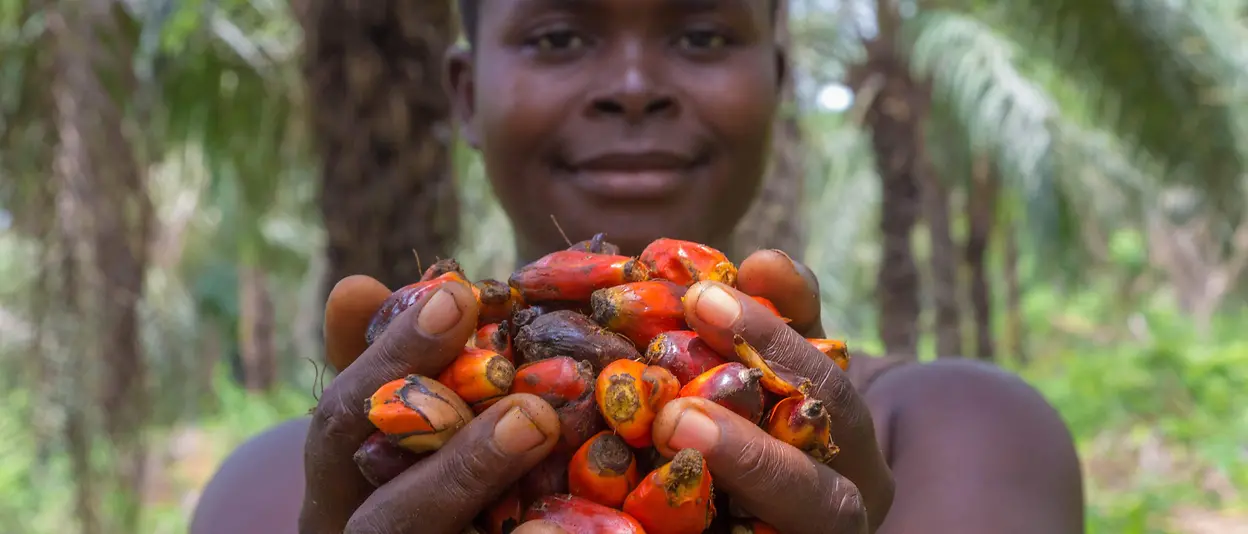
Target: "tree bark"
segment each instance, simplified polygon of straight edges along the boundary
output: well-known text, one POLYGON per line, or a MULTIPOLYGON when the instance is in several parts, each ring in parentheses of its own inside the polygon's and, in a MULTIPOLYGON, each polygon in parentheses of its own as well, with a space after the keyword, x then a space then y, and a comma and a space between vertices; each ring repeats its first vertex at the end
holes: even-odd
POLYGON ((266 273, 260 266, 239 265, 240 304, 239 329, 239 343, 243 368, 243 381, 245 388, 251 391, 261 392, 271 390, 276 383, 277 375, 275 308, 266 273))
MULTIPOLYGON (((957 249, 953 241, 950 219, 948 190, 925 154, 919 161, 919 170, 924 216, 929 233, 931 250, 929 260, 931 276, 931 289, 935 311, 936 357, 964 357, 960 308, 959 275, 957 249)), ((918 146, 923 150, 925 139, 919 139, 918 146)))
POLYGON ((1003 276, 1006 289, 1005 301, 1006 309, 1006 351, 1021 364, 1029 361, 1026 344, 1026 333, 1021 308, 1022 292, 1018 269, 1019 256, 1018 241, 1013 216, 1004 219, 1005 225, 1001 232, 1004 241, 1003 254, 1003 276))
POLYGON ((882 251, 875 290, 878 304, 879 333, 887 354, 900 357, 917 358, 920 308, 920 276, 912 250, 911 235, 921 212, 919 168, 921 120, 926 113, 928 97, 925 87, 913 80, 904 61, 894 55, 890 40, 880 40, 868 44, 868 61, 851 69, 850 80, 855 89, 870 85, 878 88, 864 115, 864 123, 870 129, 877 171, 881 181, 881 213, 879 225, 882 241, 882 251))
MULTIPOLYGON (((94 486, 90 469, 80 475, 80 499, 96 499, 114 491, 127 492, 126 497, 138 498, 143 477, 143 450, 140 431, 147 414, 146 368, 139 327, 138 306, 143 293, 153 209, 147 194, 143 168, 131 135, 124 106, 113 98, 131 93, 133 36, 126 33, 118 23, 122 6, 111 0, 91 0, 86 2, 52 3, 47 25, 55 40, 56 68, 52 86, 57 144, 53 167, 60 241, 66 247, 61 277, 66 305, 75 318, 73 338, 69 343, 76 359, 66 362, 72 391, 62 391, 73 415, 67 418, 66 436, 75 455, 88 453, 94 445, 91 420, 102 420, 106 437, 116 453, 116 469, 121 487, 115 490, 94 486)), ((133 502, 104 527, 91 502, 78 502, 84 527, 133 532, 139 512, 133 502)), ((74 463, 90 466, 85 457, 74 463)))
MULTIPOLYGON (((770 167, 754 203, 738 225, 734 237, 734 248, 743 258, 756 250, 774 248, 782 250, 798 261, 803 261, 807 244, 806 211, 804 207, 805 168, 803 156, 804 150, 791 65, 783 80, 781 110, 773 126, 773 146, 770 167)), ((777 17, 777 39, 787 49, 792 50, 792 39, 788 26, 789 0, 781 0, 777 17)))
POLYGON ((965 260, 970 272, 971 281, 970 290, 970 297, 975 323, 976 357, 983 360, 993 360, 995 352, 991 321, 991 299, 986 265, 987 249, 992 233, 998 184, 994 169, 986 158, 980 157, 976 162, 973 172, 971 192, 968 201, 969 225, 969 233, 965 246, 965 260))
POLYGON ((322 157, 321 208, 327 233, 328 266, 326 292, 340 279, 351 274, 370 274, 393 289, 418 280, 421 274, 412 252, 416 251, 425 265, 452 254, 459 234, 458 207, 451 159, 452 131, 449 100, 443 92, 441 67, 445 50, 454 42, 457 25, 450 0, 345 2, 312 0, 296 7, 305 31, 305 77, 308 87, 316 138, 322 157))

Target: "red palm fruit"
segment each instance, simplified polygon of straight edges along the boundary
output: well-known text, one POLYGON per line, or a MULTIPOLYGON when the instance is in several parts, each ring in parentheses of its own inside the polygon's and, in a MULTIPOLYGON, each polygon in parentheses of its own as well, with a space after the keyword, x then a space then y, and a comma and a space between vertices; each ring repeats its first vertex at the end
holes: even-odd
POLYGON ((692 379, 710 369, 727 362, 692 330, 676 330, 659 334, 650 342, 645 355, 646 363, 663 367, 672 373, 682 385, 687 384, 692 379))
POLYGON ((841 340, 830 339, 808 338, 809 342, 826 355, 833 360, 842 371, 847 371, 849 367, 851 358, 848 352, 847 346, 845 342, 841 340))
POLYGON ((671 373, 661 367, 651 366, 632 360, 619 360, 607 366, 597 378, 595 395, 598 407, 607 423, 630 447, 643 448, 652 446, 651 426, 659 410, 679 394, 679 383, 671 373))
POLYGON ((764 427, 770 435, 803 451, 820 462, 826 463, 839 453, 839 448, 831 439, 831 417, 821 401, 807 397, 797 396, 782 399, 775 405, 767 419, 764 427))
POLYGON ((595 396, 592 390, 596 385, 591 382, 590 387, 580 398, 571 401, 557 408, 556 412, 560 422, 561 436, 555 447, 554 451, 572 453, 594 435, 608 428, 598 408, 595 396))
POLYGON ((381 386, 366 402, 370 422, 398 445, 414 452, 421 453, 437 450, 474 417, 473 411, 453 390, 433 379, 424 376, 412 374, 404 378, 394 380, 381 386))
POLYGON ((512 486, 496 501, 480 514, 478 521, 483 532, 487 534, 509 534, 517 528, 522 521, 523 509, 520 499, 518 486, 512 486))
POLYGON ((586 499, 567 494, 545 496, 533 503, 528 509, 524 517, 525 521, 545 521, 555 524, 569 533, 604 534, 647 534, 645 530, 638 521, 624 512, 607 507, 586 499))
POLYGON ((437 378, 437 381, 447 386, 472 407, 478 415, 499 399, 508 394, 515 377, 516 369, 505 357, 492 350, 465 347, 457 358, 449 364, 437 378))
POLYGON ((578 362, 570 357, 562 356, 526 364, 517 369, 510 393, 527 393, 539 396, 553 407, 557 409, 568 403, 581 398, 588 391, 593 390, 594 376, 590 364, 584 361, 578 362))
POLYGON ((508 320, 497 323, 486 324, 479 328, 471 341, 471 345, 475 348, 491 350, 500 354, 514 365, 516 363, 512 346, 508 320))
POLYGON ((589 362, 595 374, 601 371, 607 364, 620 359, 637 359, 641 356, 629 339, 603 328, 585 315, 570 310, 560 310, 538 316, 518 331, 515 340, 515 344, 525 362, 533 362, 560 356, 566 356, 589 362))
POLYGON ((700 534, 710 526, 716 514, 713 498, 713 486, 711 476, 703 457, 696 449, 683 449, 674 456, 672 461, 649 473, 626 498, 622 510, 638 520, 649 534, 700 534))
POLYGON ((698 281, 709 280, 735 286, 738 272, 736 267, 722 252, 706 245, 694 242, 667 238, 660 238, 649 244, 638 258, 652 271, 652 278, 662 278, 687 287, 698 281))
POLYGON ((761 304, 766 308, 779 317, 786 323, 792 322, 790 318, 784 317, 772 301, 764 297, 758 296, 751 296, 752 299, 761 304))
POLYGON ((758 519, 740 519, 733 522, 730 534, 780 534, 779 530, 769 524, 758 519))
POLYGON ((739 358, 745 365, 762 371, 761 383, 763 387, 774 394, 786 397, 804 395, 813 385, 809 379, 798 375, 794 371, 783 365, 773 361, 766 360, 747 342, 739 335, 734 335, 734 350, 739 358))
POLYGON ((522 308, 524 304, 519 292, 514 288, 503 282, 492 279, 484 279, 473 284, 474 294, 479 304, 478 324, 482 325, 499 322, 509 318, 517 310, 522 308))
POLYGON ((460 283, 470 286, 467 281, 459 272, 449 271, 429 280, 410 284, 393 292, 383 303, 370 322, 366 332, 366 342, 371 345, 374 341, 378 339, 392 320, 441 285, 447 283, 460 283))
POLYGON ((590 300, 593 320, 608 329, 628 337, 638 349, 647 347, 654 337, 666 331, 689 329, 685 319, 682 299, 687 287, 664 280, 653 280, 623 284, 595 291, 590 300))
POLYGON ((353 455, 353 459, 359 468, 362 474, 369 483, 378 487, 390 481, 419 460, 422 456, 395 444, 383 433, 379 431, 372 434, 353 455))
POLYGON ((568 493, 568 468, 573 452, 552 452, 533 468, 522 476, 517 483, 522 506, 527 509, 534 503, 545 497, 568 493))
POLYGON ((639 481, 637 461, 627 444, 620 438, 610 432, 603 431, 593 436, 576 451, 569 465, 568 476, 569 491, 572 495, 588 499, 605 506, 618 509, 623 503, 626 497, 639 481))
POLYGON ((729 362, 716 367, 703 373, 685 385, 679 392, 679 397, 700 397, 705 398, 727 408, 755 424, 760 422, 764 412, 765 398, 760 382, 763 372, 759 369, 750 368, 736 362, 729 362))
POLYGON ((620 255, 609 255, 565 250, 553 252, 519 269, 510 276, 509 285, 517 289, 525 303, 537 303, 547 301, 586 301, 595 290, 620 284, 649 279, 649 270, 633 258, 620 255))
POLYGON ((572 251, 585 252, 598 254, 615 255, 620 255, 620 248, 616 245, 609 242, 605 241, 606 233, 597 233, 591 239, 582 241, 571 245, 567 250, 572 251))

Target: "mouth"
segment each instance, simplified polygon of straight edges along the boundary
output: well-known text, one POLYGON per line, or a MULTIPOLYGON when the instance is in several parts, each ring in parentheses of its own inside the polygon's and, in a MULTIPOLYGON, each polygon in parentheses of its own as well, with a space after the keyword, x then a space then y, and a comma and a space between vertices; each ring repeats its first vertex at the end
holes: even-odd
POLYGON ((617 152, 601 154, 567 163, 561 162, 556 164, 557 170, 569 178, 572 184, 591 196, 613 201, 637 201, 670 198, 692 181, 698 169, 705 164, 705 157, 697 157, 673 151, 646 151, 642 152, 617 152))

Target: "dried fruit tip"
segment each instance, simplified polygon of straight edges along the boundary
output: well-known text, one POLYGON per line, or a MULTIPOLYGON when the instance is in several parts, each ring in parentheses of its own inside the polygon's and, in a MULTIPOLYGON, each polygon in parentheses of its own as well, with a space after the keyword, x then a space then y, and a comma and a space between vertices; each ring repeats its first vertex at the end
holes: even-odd
POLYGON ((648 474, 627 497, 622 510, 637 519, 649 534, 699 534, 709 527, 716 514, 713 498, 713 486, 709 470, 702 455, 694 449, 683 449, 676 454, 670 462, 648 474))
POLYGON ((661 367, 651 366, 632 360, 619 360, 607 366, 597 378, 595 392, 597 404, 607 424, 629 445, 637 449, 652 446, 651 426, 659 410, 668 402, 676 398, 679 392, 679 383, 671 373, 661 367))
POLYGON ((701 374, 713 368, 728 362, 724 359, 700 338, 696 332, 688 330, 679 330, 661 333, 652 340, 646 351, 645 360, 649 365, 657 365, 670 371, 683 386, 701 374))
POLYGON ((778 402, 773 408, 764 427, 770 435, 803 451, 820 462, 827 463, 839 453, 839 448, 831 439, 831 417, 820 400, 807 397, 788 397, 778 402))
POLYGON ((451 389, 477 413, 481 413, 499 399, 507 395, 512 386, 516 371, 515 367, 505 357, 492 350, 465 347, 456 359, 438 376, 437 380, 451 389))
POLYGON ((570 494, 588 499, 608 507, 619 508, 623 503, 629 492, 636 487, 640 478, 637 461, 633 453, 622 439, 609 432, 600 432, 591 438, 578 449, 570 462, 568 474, 568 483, 570 494))

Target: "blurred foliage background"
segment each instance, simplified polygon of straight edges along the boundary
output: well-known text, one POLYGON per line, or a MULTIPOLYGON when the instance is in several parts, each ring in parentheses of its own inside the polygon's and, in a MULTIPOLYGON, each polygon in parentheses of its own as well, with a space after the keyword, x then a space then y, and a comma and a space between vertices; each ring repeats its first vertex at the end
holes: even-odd
MULTIPOLYGON (((456 143, 438 76, 442 51, 458 39, 451 1, 276 0, 0 0, 0 407, 0 532, 183 532, 200 490, 226 454, 250 435, 314 407, 319 365, 321 308, 327 288, 344 274, 367 272, 395 287, 418 277, 411 250, 426 258, 456 256, 472 276, 506 278, 514 263, 510 229, 472 153, 456 143)), ((1042 391, 1072 427, 1083 457, 1090 533, 1248 532, 1248 336, 1236 333, 1248 320, 1248 221, 1244 214, 1248 130, 1248 1, 1234 0, 791 0, 784 32, 796 64, 778 127, 773 168, 757 206, 737 234, 743 247, 778 246, 803 258, 821 276, 827 328, 864 354, 981 358, 1016 371, 1042 391)))

